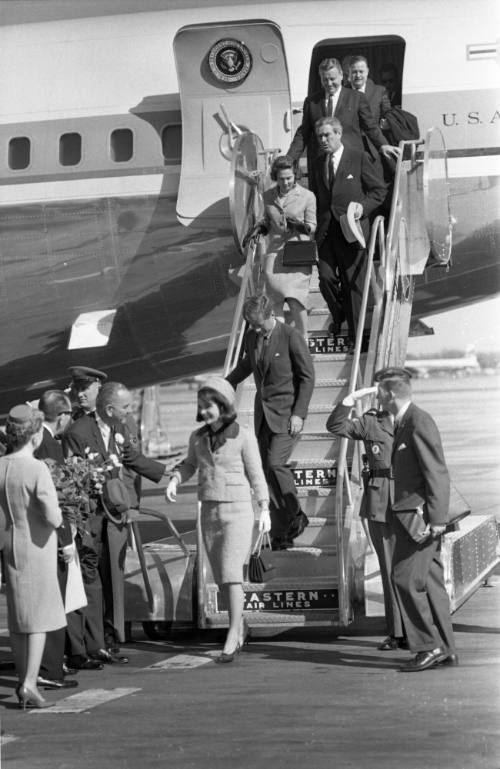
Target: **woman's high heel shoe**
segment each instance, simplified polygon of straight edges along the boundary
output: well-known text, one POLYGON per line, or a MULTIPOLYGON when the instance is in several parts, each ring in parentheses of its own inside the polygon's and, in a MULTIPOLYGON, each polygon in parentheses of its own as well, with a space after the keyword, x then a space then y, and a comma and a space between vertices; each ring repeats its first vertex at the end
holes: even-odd
POLYGON ((215 658, 215 662, 220 664, 229 663, 233 662, 235 658, 241 650, 241 645, 239 642, 233 652, 229 653, 221 652, 219 656, 215 658))
POLYGON ((47 702, 39 693, 35 693, 25 686, 19 686, 16 690, 19 702, 19 706, 24 710, 27 708, 35 708, 39 709, 52 707, 53 703, 47 702))

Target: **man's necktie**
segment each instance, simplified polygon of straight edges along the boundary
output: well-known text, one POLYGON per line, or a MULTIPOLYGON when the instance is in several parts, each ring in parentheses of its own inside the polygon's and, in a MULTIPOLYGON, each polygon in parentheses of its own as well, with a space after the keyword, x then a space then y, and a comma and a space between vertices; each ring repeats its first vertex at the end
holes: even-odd
POLYGON ((333 98, 331 94, 328 98, 327 103, 327 117, 333 117, 333 98))

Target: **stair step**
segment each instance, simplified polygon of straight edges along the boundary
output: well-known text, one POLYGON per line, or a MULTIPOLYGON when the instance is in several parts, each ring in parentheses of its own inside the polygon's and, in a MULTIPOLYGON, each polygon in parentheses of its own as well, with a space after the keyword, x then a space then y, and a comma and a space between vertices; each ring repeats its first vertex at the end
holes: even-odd
POLYGON ((327 432, 320 433, 318 432, 312 433, 302 432, 300 439, 293 449, 291 456, 291 461, 308 459, 312 456, 318 457, 324 459, 332 459, 337 457, 338 449, 338 440, 333 436, 327 432))
MULTIPOLYGON (((287 613, 272 609, 262 610, 245 609, 244 616, 249 628, 268 627, 290 627, 305 626, 309 624, 316 626, 332 626, 339 625, 339 613, 338 608, 312 609, 301 610, 297 609, 291 610, 287 613)), ((226 611, 215 614, 206 614, 206 621, 208 626, 214 628, 223 628, 228 627, 228 616, 226 611)), ((338 607, 338 601, 335 589, 329 603, 338 607)), ((255 594, 255 590, 248 597, 255 594)))
POLYGON ((344 353, 326 353, 322 354, 312 354, 315 373, 315 379, 317 383, 323 380, 328 380, 348 382, 352 366, 352 355, 344 353))
MULTIPOLYGON (((316 519, 318 520, 325 519, 325 526, 333 525, 336 519, 335 510, 335 486, 323 487, 314 487, 314 488, 302 486, 297 489, 297 492, 302 510, 306 513, 310 521, 316 519)), ((308 525, 305 531, 309 529, 308 525)))

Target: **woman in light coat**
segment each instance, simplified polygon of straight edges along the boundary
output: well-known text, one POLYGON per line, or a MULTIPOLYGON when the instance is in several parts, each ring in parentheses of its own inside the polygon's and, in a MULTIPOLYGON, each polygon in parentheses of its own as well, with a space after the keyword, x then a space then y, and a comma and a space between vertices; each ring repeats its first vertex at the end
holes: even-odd
POLYGON ((57 540, 56 529, 63 523, 55 488, 48 468, 45 463, 33 457, 33 453, 42 441, 42 413, 23 404, 10 410, 6 424, 8 454, 0 458, 0 507, 6 522, 3 543, 9 630, 19 684, 16 690, 20 706, 41 708, 49 706, 38 691, 36 683, 45 643, 46 632, 66 626, 66 617, 57 575, 57 540))
POLYGON ((198 392, 198 420, 206 424, 191 435, 186 459, 175 468, 166 489, 166 499, 174 503, 178 484, 188 480, 198 470, 198 486, 201 505, 201 528, 203 540, 215 580, 225 595, 229 616, 229 627, 223 651, 217 659, 218 662, 232 662, 244 643, 246 630, 243 618, 243 567, 251 547, 254 517, 250 491, 252 489, 260 508, 259 529, 270 531, 269 496, 256 440, 251 432, 237 424, 234 406, 235 393, 229 382, 219 377, 211 377, 198 392))
POLYGON ((271 168, 271 178, 277 184, 264 192, 264 218, 257 226, 255 232, 268 235, 268 245, 264 260, 265 291, 273 303, 275 313, 278 318, 284 318, 283 304, 286 300, 296 328, 307 341, 307 300, 312 266, 284 266, 283 255, 287 241, 311 240, 316 229, 316 199, 314 194, 297 182, 298 166, 289 156, 278 156, 274 161, 271 168))

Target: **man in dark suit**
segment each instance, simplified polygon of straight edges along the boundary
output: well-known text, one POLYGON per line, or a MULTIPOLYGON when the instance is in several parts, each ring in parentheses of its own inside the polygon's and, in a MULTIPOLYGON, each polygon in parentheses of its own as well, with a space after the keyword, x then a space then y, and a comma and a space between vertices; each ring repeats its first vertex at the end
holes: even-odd
MULTIPOLYGON (((72 411, 70 399, 63 391, 55 390, 48 390, 41 396, 38 407, 44 416, 42 442, 34 453, 35 457, 42 460, 50 459, 59 464, 64 463, 64 457, 60 439, 70 424, 72 411)), ((66 634, 66 627, 46 633, 46 640, 37 683, 47 689, 63 689, 77 687, 77 680, 65 678, 64 661, 66 634)), ((67 564, 74 556, 75 549, 71 527, 68 521, 64 520, 62 524, 57 530, 58 544, 58 579, 64 601, 67 579, 67 564)), ((72 674, 77 671, 71 670, 72 674)))
POLYGON ((336 118, 321 118, 316 125, 317 140, 323 154, 314 161, 313 170, 317 192, 318 214, 318 223, 315 237, 318 244, 318 266, 320 290, 332 315, 332 334, 338 334, 343 314, 347 317, 350 341, 355 341, 355 323, 359 314, 366 270, 365 263, 365 247, 356 239, 346 240, 340 218, 346 215, 350 203, 356 203, 356 215, 366 242, 370 231, 368 218, 384 199, 386 187, 381 177, 365 153, 343 147, 343 127, 336 118), (339 275, 341 290, 339 290, 337 274, 339 275))
POLYGON ((337 59, 324 59, 319 66, 319 72, 322 85, 322 90, 308 97, 304 100, 302 123, 298 129, 286 154, 298 160, 307 146, 309 188, 316 192, 316 183, 312 168, 314 162, 321 150, 315 131, 316 122, 322 117, 336 117, 342 124, 344 131, 344 143, 347 148, 360 151, 364 150, 362 131, 369 139, 375 148, 385 157, 398 157, 399 149, 388 144, 370 109, 368 102, 362 93, 342 86, 343 75, 341 65, 337 59))
MULTIPOLYGON (((117 656, 118 644, 124 641, 124 569, 128 528, 128 515, 124 515, 121 520, 112 519, 106 515, 99 501, 89 521, 98 567, 92 576, 92 581, 87 580, 86 587, 89 604, 86 610, 86 643, 90 656, 103 662, 128 662, 127 658, 117 656)), ((123 480, 127 488, 131 508, 138 508, 139 501, 134 483, 134 474, 138 473, 156 482, 160 481, 166 471, 163 464, 147 458, 134 448, 129 455, 126 449, 137 440, 129 425, 132 406, 131 392, 121 383, 105 382, 101 387, 97 396, 95 414, 83 416, 75 421, 64 437, 64 447, 67 454, 84 457, 87 450, 98 455, 104 463, 114 454, 124 467, 123 480)))
POLYGON ((357 390, 347 395, 342 401, 336 405, 326 423, 327 430, 335 435, 364 441, 367 470, 363 470, 364 480, 364 494, 360 514, 361 519, 367 522, 369 535, 378 558, 383 589, 385 614, 388 636, 377 648, 384 651, 407 647, 401 614, 398 601, 391 578, 395 543, 395 537, 390 504, 390 491, 391 462, 393 439, 393 421, 389 412, 382 409, 371 409, 359 416, 351 416, 355 401, 373 393, 378 387, 370 387, 357 390))
POLYGON ((393 482, 391 486, 393 521, 396 537, 393 568, 393 581, 400 605, 410 650, 416 654, 401 670, 407 672, 418 672, 442 663, 449 665, 458 665, 450 611, 449 598, 445 588, 443 567, 440 555, 441 538, 446 529, 449 503, 450 483, 438 428, 430 415, 412 403, 409 371, 403 369, 387 368, 375 373, 375 379, 379 384, 379 402, 395 416, 395 434, 392 455, 393 482))
POLYGON ((233 387, 253 373, 257 390, 255 398, 254 423, 263 466, 270 492, 271 532, 273 549, 287 549, 293 545, 293 539, 301 534, 308 522, 307 516, 301 511, 292 471, 287 464, 293 448, 302 430, 314 386, 314 372, 312 360, 303 337, 297 330, 276 320, 270 301, 265 295, 251 296, 244 305, 244 316, 250 328, 245 336, 245 355, 227 378, 233 387))
POLYGON ((377 85, 368 77, 369 73, 368 63, 364 56, 357 55, 352 57, 349 66, 349 77, 350 87, 354 90, 364 94, 369 105, 372 114, 378 125, 380 120, 391 107, 391 105, 385 86, 377 85))

